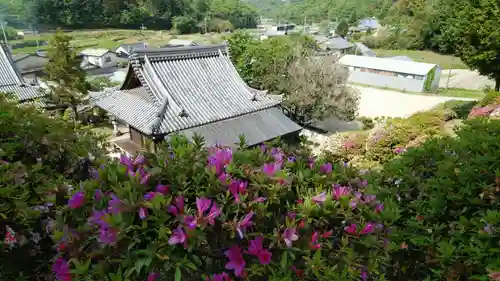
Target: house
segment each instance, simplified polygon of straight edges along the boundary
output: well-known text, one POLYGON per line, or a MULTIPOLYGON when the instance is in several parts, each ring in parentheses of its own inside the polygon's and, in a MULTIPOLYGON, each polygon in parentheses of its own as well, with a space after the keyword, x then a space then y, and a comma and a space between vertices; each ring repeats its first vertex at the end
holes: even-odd
POLYGON ((354 50, 355 55, 359 55, 371 57, 376 57, 376 53, 372 50, 363 44, 359 42, 355 42, 354 45, 354 47, 355 51, 354 50))
POLYGON ((9 93, 21 104, 33 104, 40 107, 46 107, 43 98, 47 95, 40 87, 29 85, 23 78, 20 71, 17 68, 11 53, 8 47, 2 43, 0 49, 0 93, 9 93))
POLYGON ((180 47, 192 46, 196 46, 198 45, 195 41, 191 40, 173 39, 169 41, 167 45, 164 45, 159 48, 163 48, 180 47))
POLYGON ((138 49, 147 48, 148 46, 146 42, 144 42, 140 43, 128 44, 123 44, 119 45, 115 51, 116 55, 120 57, 127 57, 132 53, 134 49, 138 49))
POLYGON ((361 28, 371 29, 374 30, 380 28, 381 25, 380 24, 379 20, 373 17, 369 18, 365 18, 360 20, 359 21, 358 27, 361 28))
POLYGON ((13 57, 17 68, 20 72, 24 79, 30 81, 36 80, 44 75, 44 71, 45 67, 49 61, 49 60, 45 53, 41 52, 35 52, 37 53, 26 54, 22 54, 14 55, 13 57))
POLYGON ((320 47, 323 50, 336 52, 343 53, 348 52, 346 51, 354 46, 346 40, 339 36, 328 37, 319 35, 321 36, 314 36, 314 38, 316 42, 320 47))
POLYGON ((273 37, 289 35, 287 31, 279 31, 273 30, 269 30, 260 36, 260 40, 264 40, 273 37))
POLYGON ((438 89, 441 72, 441 68, 438 65, 418 62, 414 62, 384 58, 371 57, 351 55, 344 55, 338 62, 349 68, 349 76, 348 81, 352 83, 356 83, 373 86, 390 88, 413 92, 433 92, 438 89))
POLYGON ((117 66, 118 62, 117 55, 113 52, 107 49, 97 48, 98 49, 88 48, 79 53, 83 56, 83 60, 82 65, 84 69, 87 66, 93 66, 101 68, 104 68, 117 66))
POLYGON ((248 145, 255 145, 282 136, 294 138, 302 128, 286 117, 279 107, 282 97, 265 94, 266 92, 250 88, 238 74, 229 57, 229 50, 226 44, 197 46, 172 48, 135 50, 131 57, 127 75, 122 85, 115 90, 91 94, 94 103, 122 122, 128 125, 130 137, 115 144, 131 154, 148 144, 150 139, 157 143, 177 133, 191 138, 196 134, 203 136, 208 147, 216 144, 232 146, 239 141, 239 135, 244 135, 248 145))

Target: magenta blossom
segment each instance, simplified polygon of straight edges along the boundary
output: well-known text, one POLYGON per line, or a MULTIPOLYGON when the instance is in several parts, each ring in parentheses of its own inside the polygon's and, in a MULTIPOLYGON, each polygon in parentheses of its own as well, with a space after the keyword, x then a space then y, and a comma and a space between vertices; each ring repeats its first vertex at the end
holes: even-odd
POLYGON ((312 235, 310 243, 310 247, 312 250, 316 250, 320 248, 321 246, 321 244, 317 241, 319 240, 319 236, 318 232, 314 232, 312 235))
POLYGON ((104 196, 103 192, 99 189, 97 189, 94 194, 94 200, 99 201, 104 198, 104 196))
POLYGON ((116 214, 121 212, 122 203, 120 199, 114 194, 111 194, 111 200, 109 200, 108 205, 108 212, 110 212, 112 214, 116 214))
POLYGON ((246 181, 235 180, 231 180, 231 182, 229 188, 230 193, 232 194, 235 199, 236 204, 241 202, 240 195, 240 194, 244 194, 246 191, 248 184, 246 181))
POLYGON ((85 195, 83 191, 78 191, 80 192, 77 192, 69 199, 68 204, 69 208, 74 209, 76 209, 82 207, 85 203, 85 195))
POLYGON ((331 163, 327 163, 322 165, 321 164, 320 171, 326 174, 330 174, 332 171, 332 165, 331 163))
POLYGON ((133 161, 132 163, 134 166, 143 165, 145 164, 146 160, 144 156, 142 155, 137 155, 133 161))
POLYGON ((296 217, 296 213, 291 211, 287 212, 287 217, 292 220, 294 220, 296 217))
POLYGON ((344 232, 345 231, 350 234, 355 235, 357 234, 357 225, 355 224, 350 224, 350 225, 344 228, 344 232))
POLYGON ((365 204, 369 204, 375 201, 376 199, 376 195, 365 195, 364 198, 363 203, 365 204))
POLYGON ((229 148, 215 148, 215 153, 209 156, 208 159, 208 164, 210 167, 214 167, 215 169, 216 174, 219 175, 224 172, 224 171, 226 167, 232 160, 232 150, 229 148))
POLYGON ((259 236, 255 238, 256 239, 250 241, 249 244, 248 252, 252 255, 256 256, 261 264, 269 264, 271 260, 272 256, 271 252, 263 248, 263 239, 265 239, 261 236, 259 236))
POLYGON ((374 230, 374 225, 373 223, 369 223, 361 230, 360 234, 363 235, 369 234, 373 232, 374 230))
POLYGON ((399 154, 403 153, 407 151, 406 148, 404 148, 398 147, 393 150, 393 151, 395 154, 399 154))
POLYGON ((141 220, 143 220, 147 218, 148 214, 148 210, 146 208, 142 207, 139 210, 139 216, 141 220))
POLYGON ((196 218, 190 215, 187 215, 186 217, 185 215, 183 221, 186 226, 190 229, 195 229, 197 225, 197 223, 196 218))
POLYGON ((206 277, 205 281, 231 281, 231 280, 230 276, 227 273, 223 272, 225 273, 218 274, 214 274, 211 279, 208 277, 206 277))
POLYGON ((161 193, 157 192, 148 192, 144 195, 144 199, 148 201, 153 201, 156 196, 162 195, 161 193))
POLYGON ((109 217, 109 214, 104 210, 94 210, 92 214, 89 218, 88 220, 91 225, 93 225, 101 227, 108 227, 109 225, 107 221, 109 217))
POLYGON ((326 192, 323 192, 319 194, 313 197, 312 196, 312 201, 318 204, 323 203, 326 201, 326 192))
POLYGON ((155 272, 150 272, 148 275, 147 281, 153 281, 157 280, 160 276, 160 274, 155 272))
POLYGON ((166 195, 169 191, 169 187, 165 185, 160 184, 159 183, 156 187, 155 191, 158 193, 160 193, 164 195, 166 195))
POLYGON ((292 228, 286 228, 283 234, 283 238, 285 243, 287 246, 287 247, 291 247, 293 241, 297 241, 298 239, 298 235, 296 235, 296 228, 294 227, 292 228))
POLYGON ((246 263, 242 255, 241 250, 238 245, 233 245, 229 250, 225 251, 225 254, 229 261, 230 262, 226 263, 225 268, 230 270, 234 270, 234 274, 237 276, 241 276, 245 267, 246 263))
POLYGON ((375 207, 376 214, 377 213, 381 213, 384 209, 384 205, 382 204, 377 204, 375 207))
POLYGON ((175 199, 175 204, 168 207, 168 212, 172 213, 174 216, 181 215, 184 213, 184 197, 182 196, 177 196, 175 199))
POLYGON ((363 281, 367 281, 368 279, 368 273, 366 271, 362 271, 360 275, 360 277, 362 280, 363 281))
POLYGON ((268 199, 265 197, 259 197, 255 199, 251 202, 254 203, 262 203, 266 201, 268 199))
POLYGON ((246 215, 245 216, 242 220, 238 222, 236 226, 236 230, 239 235, 242 240, 244 236, 244 232, 254 224, 251 220, 254 214, 253 210, 246 215))
POLYGON ((168 242, 169 245, 182 244, 184 244, 184 247, 187 247, 187 236, 182 228, 179 226, 177 229, 173 230, 172 236, 170 238, 168 242))
POLYGON ((69 263, 63 258, 59 257, 54 263, 52 266, 52 270, 55 274, 57 280, 62 281, 71 281, 72 279, 70 271, 69 263))
POLYGON ((333 196, 336 200, 340 200, 341 197, 345 196, 349 196, 350 194, 350 188, 348 187, 337 185, 335 185, 333 189, 333 196))
POLYGON ((215 220, 220 214, 220 210, 217 206, 215 202, 210 199, 208 199, 204 197, 200 198, 196 198, 196 202, 198 213, 198 218, 204 218, 210 225, 214 225, 215 224, 215 220), (207 212, 208 210, 208 215, 204 216, 207 212))
POLYGON ((262 170, 264 173, 271 177, 275 175, 281 168, 281 164, 277 163, 268 163, 263 165, 262 170))

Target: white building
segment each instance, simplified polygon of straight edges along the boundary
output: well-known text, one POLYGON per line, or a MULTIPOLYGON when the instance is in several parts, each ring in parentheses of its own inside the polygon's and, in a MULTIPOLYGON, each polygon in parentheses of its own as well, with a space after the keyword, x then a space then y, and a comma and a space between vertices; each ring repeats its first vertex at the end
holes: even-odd
POLYGON ((116 56, 127 57, 136 49, 140 49, 147 48, 148 46, 146 42, 141 42, 143 43, 125 44, 123 44, 119 45, 115 51, 115 53, 118 55, 116 56))
POLYGON ((435 92, 439 86, 439 82, 441 73, 441 69, 438 65, 418 62, 373 57, 350 55, 345 55, 338 61, 349 68, 349 82, 372 86, 392 88, 412 92, 435 92))
POLYGON ((85 66, 87 65, 96 66, 100 68, 105 68, 117 66, 118 62, 118 57, 115 53, 107 49, 96 49, 89 48, 80 52, 83 57, 82 65, 85 66))

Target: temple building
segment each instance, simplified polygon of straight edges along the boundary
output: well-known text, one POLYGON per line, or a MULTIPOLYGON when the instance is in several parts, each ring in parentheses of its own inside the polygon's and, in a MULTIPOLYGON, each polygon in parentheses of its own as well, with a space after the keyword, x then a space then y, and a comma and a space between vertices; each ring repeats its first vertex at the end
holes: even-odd
POLYGON ((135 49, 131 56, 127 76, 121 86, 109 91, 91 94, 95 104, 128 126, 129 138, 121 142, 120 147, 128 147, 127 151, 134 150, 134 147, 145 147, 149 139, 158 142, 178 133, 191 138, 195 134, 203 136, 208 147, 216 144, 232 146, 239 141, 239 136, 244 135, 248 146, 252 146, 281 136, 294 138, 302 128, 286 117, 280 108, 281 97, 249 87, 238 74, 229 57, 229 50, 226 44, 219 45, 197 46, 157 49, 135 49))

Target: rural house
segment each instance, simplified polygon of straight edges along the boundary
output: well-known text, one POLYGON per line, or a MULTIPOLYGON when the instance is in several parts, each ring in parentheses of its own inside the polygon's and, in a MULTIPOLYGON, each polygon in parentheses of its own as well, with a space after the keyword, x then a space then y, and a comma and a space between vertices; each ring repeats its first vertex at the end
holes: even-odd
POLYGON ((339 36, 328 37, 324 36, 314 36, 314 38, 316 42, 322 50, 329 51, 337 52, 340 53, 344 53, 348 50, 354 46, 346 40, 339 36))
POLYGON ((115 67, 118 63, 117 55, 113 52, 107 49, 100 48, 96 49, 89 48, 79 52, 83 57, 82 65, 85 69, 86 66, 93 66, 101 68, 115 67))
POLYGON ((220 145, 233 145, 239 141, 239 135, 244 135, 248 145, 255 145, 282 136, 295 137, 302 128, 284 115, 279 107, 281 100, 280 96, 267 95, 266 92, 250 88, 242 79, 231 62, 227 44, 217 45, 135 50, 130 59, 129 69, 124 82, 120 87, 110 91, 90 94, 95 104, 106 111, 120 121, 128 124, 130 137, 115 144, 131 154, 148 144, 148 138, 158 142, 178 133, 191 138, 196 134, 203 136, 207 146, 220 145))
POLYGON ((24 79, 28 81, 35 81, 39 77, 43 76, 45 67, 49 60, 45 54, 41 52, 37 52, 30 54, 19 54, 13 56, 15 64, 17 68, 20 72, 24 79))
POLYGON ((17 99, 20 104, 33 104, 40 107, 45 107, 45 103, 40 99, 47 95, 45 93, 41 88, 27 84, 15 64, 11 53, 8 47, 2 43, 0 49, 0 93, 8 93, 13 94, 14 98, 17 99))
POLYGON ((134 51, 132 50, 138 49, 147 48, 147 43, 145 42, 140 42, 142 43, 127 44, 123 44, 119 45, 115 51, 116 54, 120 57, 127 57, 134 51))
POLYGON ((349 55, 345 55, 338 61, 342 64, 349 68, 349 82, 373 86, 390 88, 413 92, 432 92, 438 89, 441 72, 441 68, 438 65, 425 63, 391 59, 392 58, 383 58, 349 55))
POLYGON ((173 39, 169 41, 167 45, 164 45, 159 48, 163 48, 180 47, 194 46, 196 46, 198 45, 195 41, 191 40, 175 39, 173 39))

